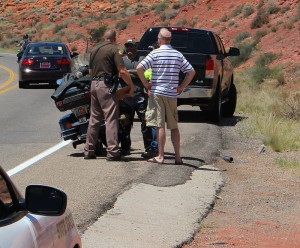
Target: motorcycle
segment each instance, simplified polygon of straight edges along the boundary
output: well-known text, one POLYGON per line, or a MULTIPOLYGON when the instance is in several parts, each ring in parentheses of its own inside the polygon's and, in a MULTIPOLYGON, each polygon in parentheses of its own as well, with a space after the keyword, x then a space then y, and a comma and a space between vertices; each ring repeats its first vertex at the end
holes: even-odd
MULTIPOLYGON (((67 74, 61 79, 57 80, 57 84, 58 86, 51 97, 54 101, 57 108, 60 112, 70 111, 70 112, 62 116, 59 121, 60 130, 60 134, 63 140, 72 140, 72 145, 75 150, 78 145, 86 143, 88 124, 90 116, 90 107, 91 95, 90 90, 92 79, 92 77, 88 75, 88 66, 82 66, 72 73, 67 74)), ((106 156, 106 148, 105 121, 103 121, 100 128, 98 140, 98 145, 97 143, 95 154, 99 156, 106 156)), ((127 121, 129 120, 130 106, 122 103, 120 106, 120 126, 119 137, 122 135, 123 131, 128 125, 132 125, 127 121)), ((118 99, 122 99, 129 90, 128 86, 118 90, 116 92, 118 99)))

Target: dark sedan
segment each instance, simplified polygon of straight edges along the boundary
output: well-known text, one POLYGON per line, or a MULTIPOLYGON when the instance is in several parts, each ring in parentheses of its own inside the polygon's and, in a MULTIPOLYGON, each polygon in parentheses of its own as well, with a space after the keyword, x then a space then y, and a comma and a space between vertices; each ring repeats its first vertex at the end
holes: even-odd
POLYGON ((30 42, 27 46, 25 51, 19 63, 19 88, 25 88, 30 84, 49 84, 55 87, 56 85, 56 80, 62 78, 65 74, 73 71, 75 65, 74 58, 78 56, 78 53, 71 53, 68 47, 64 43, 60 42, 30 42))

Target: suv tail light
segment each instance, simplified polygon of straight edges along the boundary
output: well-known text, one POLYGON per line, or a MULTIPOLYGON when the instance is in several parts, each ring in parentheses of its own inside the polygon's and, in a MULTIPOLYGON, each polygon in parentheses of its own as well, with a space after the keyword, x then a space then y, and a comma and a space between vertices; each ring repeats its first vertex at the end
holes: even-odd
POLYGON ((34 59, 30 58, 24 58, 21 63, 23 65, 28 65, 26 66, 34 64, 34 59))
POLYGON ((59 58, 61 59, 57 59, 56 62, 58 65, 69 65, 70 63, 69 59, 67 58, 59 58))
POLYGON ((212 79, 214 78, 214 61, 210 59, 206 59, 205 65, 206 64, 205 74, 205 78, 212 79))

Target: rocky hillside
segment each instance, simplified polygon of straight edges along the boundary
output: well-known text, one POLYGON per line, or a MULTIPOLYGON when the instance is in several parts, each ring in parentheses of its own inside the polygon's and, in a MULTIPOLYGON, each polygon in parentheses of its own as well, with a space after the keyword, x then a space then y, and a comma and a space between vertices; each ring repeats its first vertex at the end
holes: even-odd
POLYGON ((216 30, 222 38, 226 47, 234 45, 240 47, 242 54, 241 59, 236 65, 242 68, 253 64, 258 56, 264 53, 271 53, 276 55, 270 66, 279 65, 285 70, 287 81, 299 80, 300 68, 299 60, 300 54, 300 0, 171 0, 155 1, 145 0, 141 2, 137 0, 122 1, 118 0, 97 1, 63 0, 50 1, 42 0, 13 0, 5 1, 0 2, 0 47, 13 47, 16 41, 20 39, 24 33, 28 33, 34 40, 60 40, 67 43, 72 49, 76 49, 81 53, 88 52, 93 45, 91 38, 104 27, 117 29, 118 35, 118 41, 121 45, 128 38, 138 39, 147 27, 161 25, 186 26, 216 30))

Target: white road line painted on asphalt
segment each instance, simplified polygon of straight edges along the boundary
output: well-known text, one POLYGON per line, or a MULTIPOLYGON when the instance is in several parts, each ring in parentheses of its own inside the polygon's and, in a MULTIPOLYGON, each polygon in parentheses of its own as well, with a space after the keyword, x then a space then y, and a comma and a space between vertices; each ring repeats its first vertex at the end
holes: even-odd
POLYGON ((52 147, 34 157, 26 161, 12 169, 7 172, 8 175, 11 176, 21 171, 30 166, 36 162, 53 153, 65 146, 72 142, 70 140, 68 141, 63 141, 52 147))

